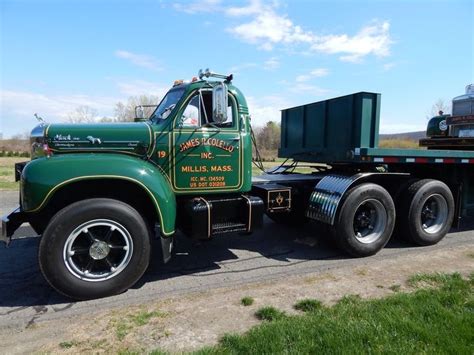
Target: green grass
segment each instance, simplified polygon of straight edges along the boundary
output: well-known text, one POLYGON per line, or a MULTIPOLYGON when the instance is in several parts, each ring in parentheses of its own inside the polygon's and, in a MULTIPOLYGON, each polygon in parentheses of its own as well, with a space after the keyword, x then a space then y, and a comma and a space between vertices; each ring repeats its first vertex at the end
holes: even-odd
POLYGON ((451 276, 446 274, 438 273, 432 274, 420 273, 412 276, 408 279, 407 284, 412 287, 427 287, 425 286, 433 287, 437 287, 447 282, 451 276))
POLYGON ((134 315, 130 315, 130 320, 137 326, 142 326, 148 324, 149 320, 153 318, 160 317, 164 317, 165 315, 164 313, 156 311, 149 312, 143 311, 142 311, 134 315))
POLYGON ((256 317, 261 320, 269 321, 273 321, 280 320, 286 317, 286 314, 282 311, 270 306, 260 308, 255 314, 256 317))
POLYGON ((241 300, 241 304, 244 306, 249 306, 253 304, 254 303, 254 299, 251 297, 246 296, 248 297, 243 297, 241 300))
POLYGON ((136 327, 144 326, 149 323, 152 318, 159 318, 166 317, 165 313, 158 311, 152 311, 150 312, 143 310, 135 314, 129 314, 120 318, 115 318, 110 321, 110 324, 114 329, 116 337, 120 342, 136 327))
POLYGON ((15 163, 29 160, 29 158, 21 157, 0 157, 0 190, 17 190, 19 187, 19 183, 15 181, 15 176, 14 167, 15 163))
POLYGON ((296 303, 294 306, 295 309, 298 310, 305 312, 314 312, 322 308, 322 304, 320 301, 312 299, 305 299, 296 303))
POLYGON ((127 336, 132 329, 132 327, 128 322, 124 321, 119 321, 115 326, 115 334, 118 340, 121 341, 127 336))
POLYGON ((424 149, 419 146, 419 144, 417 140, 409 139, 397 138, 399 139, 386 139, 380 140, 379 144, 379 148, 392 148, 411 149, 424 149))
POLYGON ((395 285, 391 285, 389 288, 391 291, 395 292, 399 292, 401 288, 401 285, 397 284, 393 284, 395 285))
POLYGON ((77 342, 73 341, 66 341, 59 343, 59 347, 63 349, 68 349, 72 348, 72 347, 77 345, 77 342))
MULTIPOLYGON (((280 158, 276 158, 274 162, 262 162, 264 169, 268 170, 269 169, 270 171, 279 167, 285 160, 285 159, 280 158)), ((311 173, 315 171, 313 168, 307 167, 299 167, 294 170, 295 173, 303 173, 307 174, 311 173)), ((264 173, 252 163, 252 176, 258 176, 260 175, 264 173)), ((292 163, 291 159, 284 165, 288 165, 292 163)))
POLYGON ((263 322, 243 335, 227 335, 222 338, 218 346, 201 350, 199 354, 239 354, 260 353, 271 354, 294 353, 341 353, 346 354, 369 353, 399 353, 404 354, 433 353, 474 354, 474 273, 467 281, 458 274, 446 275, 436 275, 416 275, 410 279, 410 284, 417 287, 412 293, 397 292, 387 298, 374 300, 364 300, 357 296, 347 296, 331 307, 322 307, 311 312, 296 316, 282 316, 282 312, 270 307, 259 310, 262 319, 270 318, 273 322, 263 322), (423 287, 428 283, 437 287, 423 287))

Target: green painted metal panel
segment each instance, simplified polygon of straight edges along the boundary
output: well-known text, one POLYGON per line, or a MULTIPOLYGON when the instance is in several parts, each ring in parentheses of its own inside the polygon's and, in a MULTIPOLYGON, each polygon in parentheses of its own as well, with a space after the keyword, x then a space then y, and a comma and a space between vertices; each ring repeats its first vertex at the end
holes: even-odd
POLYGON ((61 187, 78 181, 100 179, 120 179, 129 181, 136 184, 145 190, 152 200, 161 221, 162 233, 168 235, 174 232, 176 213, 176 204, 175 195, 171 188, 168 178, 160 168, 146 161, 130 156, 119 154, 79 154, 74 153, 53 155, 52 157, 35 159, 26 165, 22 173, 21 184, 21 206, 27 212, 34 212, 39 211, 46 206, 49 200, 61 187))
POLYGON ((235 192, 247 192, 251 190, 251 156, 252 152, 248 109, 246 101, 241 91, 232 85, 228 85, 230 102, 233 110, 234 123, 232 127, 215 128, 211 127, 180 127, 179 120, 191 97, 197 93, 199 89, 211 87, 217 83, 200 81, 187 85, 182 98, 168 118, 152 125, 155 137, 155 146, 150 156, 158 164, 162 167, 172 182, 172 188, 176 195, 199 195, 235 192))
POLYGON ((126 154, 143 156, 149 153, 152 146, 153 138, 153 134, 151 126, 147 123, 110 123, 108 124, 51 124, 47 126, 45 133, 48 144, 52 151, 58 153, 85 152, 117 152, 126 154))
POLYGON ((291 108, 282 111, 282 143, 279 152, 279 157, 292 158, 299 161, 318 162, 331 162, 337 160, 347 160, 354 156, 355 150, 362 147, 373 148, 377 146, 378 140, 380 101, 380 94, 363 92, 291 108))
POLYGON ((304 124, 305 130, 303 131, 304 137, 303 146, 313 149, 317 150, 321 150, 326 143, 325 138, 326 123, 324 119, 324 116, 326 108, 326 104, 324 102, 320 103, 310 104, 304 107, 305 111, 304 120, 304 124))

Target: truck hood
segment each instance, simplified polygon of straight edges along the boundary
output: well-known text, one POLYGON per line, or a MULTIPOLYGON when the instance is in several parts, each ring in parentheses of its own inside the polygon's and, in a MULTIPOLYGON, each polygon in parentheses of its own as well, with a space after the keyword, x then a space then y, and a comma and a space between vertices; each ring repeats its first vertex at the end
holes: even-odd
POLYGON ((147 155, 152 147, 153 141, 153 133, 149 124, 141 122, 139 123, 118 123, 96 124, 52 124, 46 127, 45 132, 45 137, 49 147, 54 153, 81 152, 115 152, 143 156, 147 155))

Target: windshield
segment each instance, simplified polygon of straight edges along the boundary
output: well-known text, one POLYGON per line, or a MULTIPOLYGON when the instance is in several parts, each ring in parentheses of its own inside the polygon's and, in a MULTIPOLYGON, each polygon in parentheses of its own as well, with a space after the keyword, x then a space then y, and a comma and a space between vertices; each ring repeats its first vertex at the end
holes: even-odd
POLYGON ((166 119, 172 111, 182 96, 184 92, 184 88, 179 89, 170 90, 165 96, 160 103, 152 115, 151 114, 150 120, 156 122, 160 120, 166 119))

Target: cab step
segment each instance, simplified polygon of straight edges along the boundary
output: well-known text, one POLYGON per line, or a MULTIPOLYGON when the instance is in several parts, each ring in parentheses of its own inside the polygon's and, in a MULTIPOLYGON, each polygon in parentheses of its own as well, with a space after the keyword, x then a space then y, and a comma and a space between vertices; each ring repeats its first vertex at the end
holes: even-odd
POLYGON ((220 223, 212 224, 212 234, 220 234, 234 232, 242 232, 242 231, 246 232, 248 228, 247 224, 246 223, 242 223, 222 222, 224 223, 220 223))

